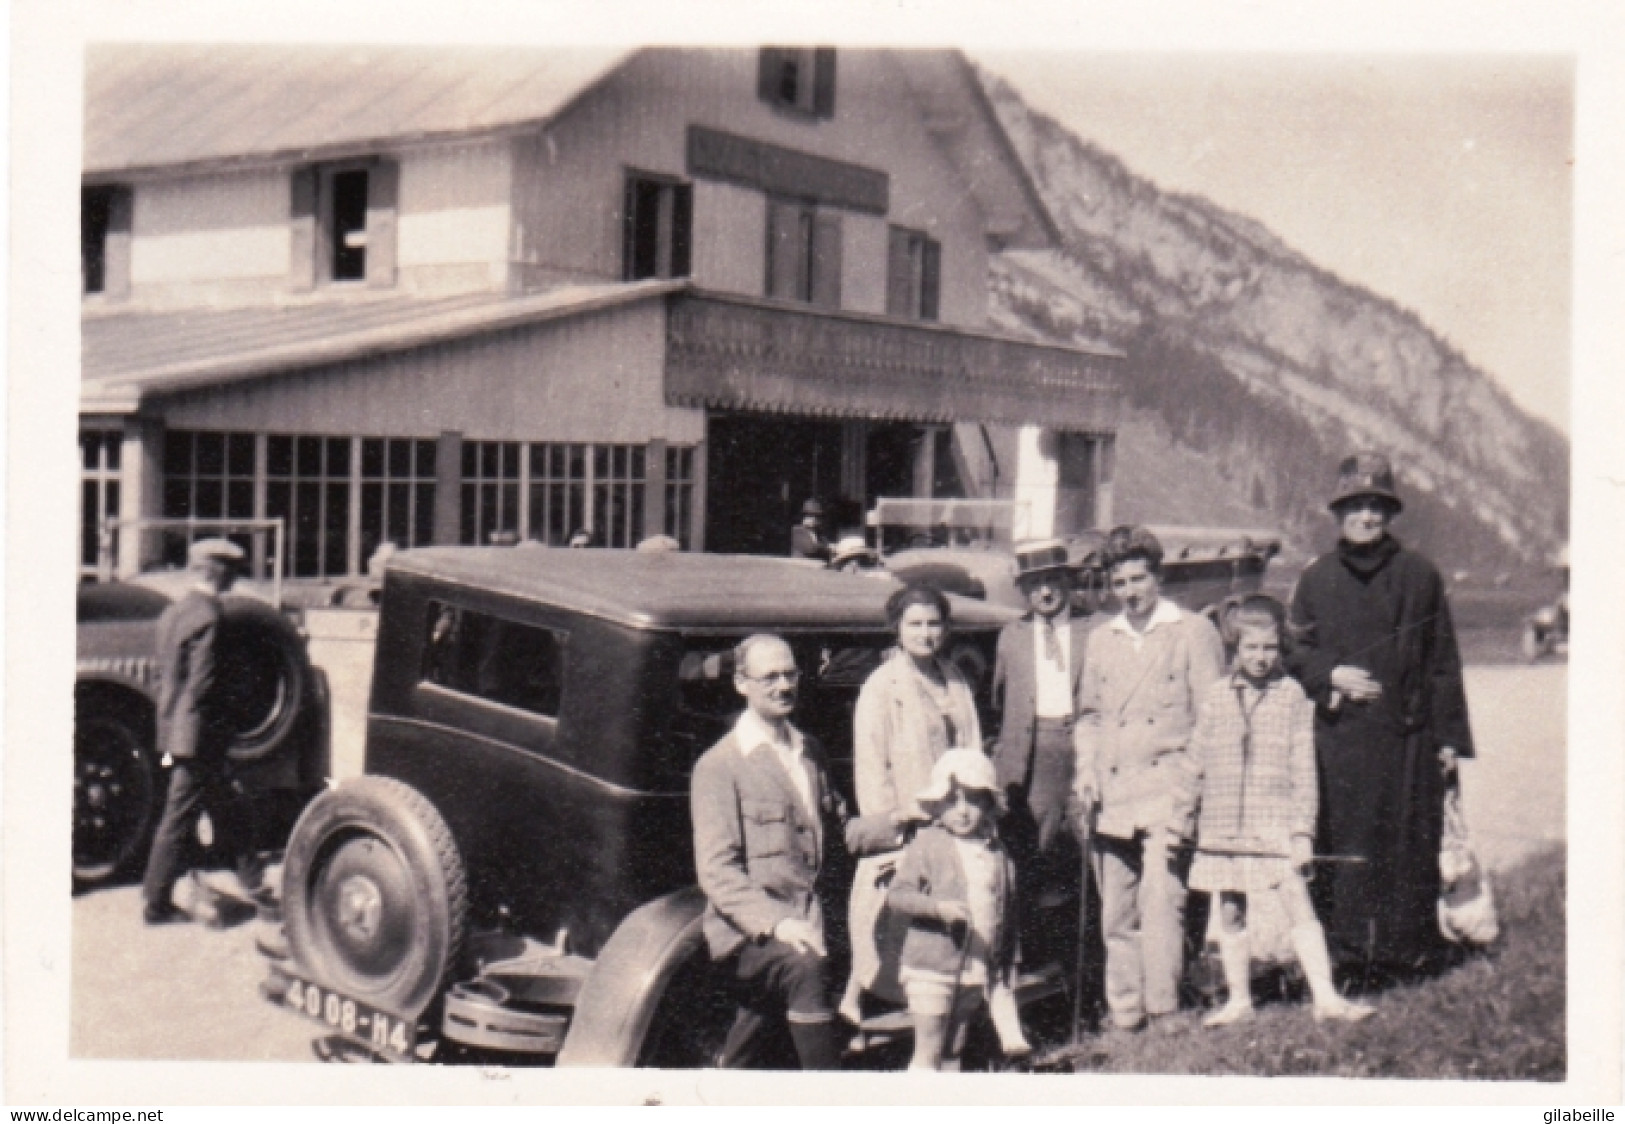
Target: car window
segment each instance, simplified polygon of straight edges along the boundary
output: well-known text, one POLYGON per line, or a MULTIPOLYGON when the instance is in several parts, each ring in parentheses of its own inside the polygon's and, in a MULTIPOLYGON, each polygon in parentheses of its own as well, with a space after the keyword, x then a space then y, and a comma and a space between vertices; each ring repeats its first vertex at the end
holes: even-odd
POLYGON ((563 681, 562 636, 555 631, 433 600, 428 604, 423 680, 457 692, 547 717, 558 716, 563 681))

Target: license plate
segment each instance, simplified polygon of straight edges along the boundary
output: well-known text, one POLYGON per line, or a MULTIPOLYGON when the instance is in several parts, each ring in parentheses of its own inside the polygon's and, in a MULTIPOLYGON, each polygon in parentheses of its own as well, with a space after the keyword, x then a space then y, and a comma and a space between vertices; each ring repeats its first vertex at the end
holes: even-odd
POLYGON ((383 1011, 321 985, 304 980, 284 970, 288 985, 282 996, 283 1005, 363 1044, 392 1060, 413 1062, 416 1042, 416 1027, 414 1022, 383 1011))

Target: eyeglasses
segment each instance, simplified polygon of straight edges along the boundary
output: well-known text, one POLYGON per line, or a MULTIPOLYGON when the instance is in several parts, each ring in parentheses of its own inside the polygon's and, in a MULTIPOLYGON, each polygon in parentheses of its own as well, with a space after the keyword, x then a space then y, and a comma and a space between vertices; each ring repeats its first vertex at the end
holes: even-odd
POLYGON ((770 683, 781 681, 790 686, 796 686, 801 678, 801 671, 792 669, 785 671, 774 671, 761 676, 754 676, 742 673, 742 677, 757 683, 770 683))

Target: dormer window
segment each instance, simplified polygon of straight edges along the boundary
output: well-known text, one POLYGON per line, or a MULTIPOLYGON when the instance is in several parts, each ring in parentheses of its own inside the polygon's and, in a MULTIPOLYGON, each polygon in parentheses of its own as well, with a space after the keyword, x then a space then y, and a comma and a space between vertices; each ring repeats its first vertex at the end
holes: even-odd
POLYGON ((131 193, 128 187, 107 185, 81 188, 81 245, 82 291, 83 295, 119 298, 128 295, 130 269, 131 193))
POLYGON ((372 158, 301 168, 293 172, 291 209, 293 242, 291 286, 306 290, 316 285, 364 284, 369 287, 391 287, 396 281, 396 227, 399 168, 394 161, 372 158))
POLYGON ((758 97, 773 106, 813 118, 832 118, 834 114, 835 74, 835 48, 766 47, 761 49, 759 59, 758 97))

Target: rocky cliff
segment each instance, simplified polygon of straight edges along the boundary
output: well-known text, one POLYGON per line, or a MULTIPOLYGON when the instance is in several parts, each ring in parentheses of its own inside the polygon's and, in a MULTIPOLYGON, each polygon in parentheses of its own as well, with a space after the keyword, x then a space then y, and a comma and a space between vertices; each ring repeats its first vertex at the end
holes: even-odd
POLYGON ((1255 222, 1196 197, 1161 191, 1108 154, 1027 106, 1008 82, 982 71, 989 97, 1061 231, 1060 249, 996 255, 991 315, 1003 329, 1054 342, 1108 341, 1128 353, 1124 376, 1130 409, 1119 437, 1118 517, 1159 522, 1270 523, 1287 531, 1300 551, 1319 550, 1332 540, 1324 505, 1338 458, 1355 447, 1382 450, 1396 459, 1408 505, 1397 532, 1448 568, 1487 571, 1536 566, 1567 533, 1569 443, 1553 427, 1524 413, 1499 387, 1410 311, 1321 269, 1255 222))

